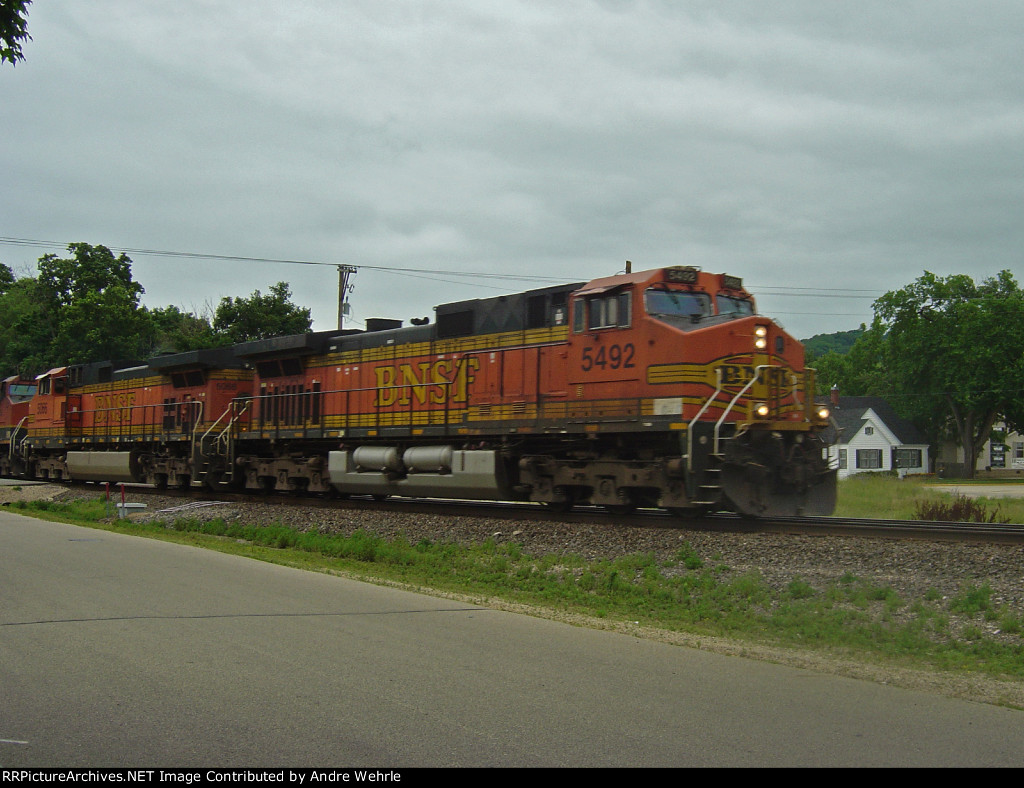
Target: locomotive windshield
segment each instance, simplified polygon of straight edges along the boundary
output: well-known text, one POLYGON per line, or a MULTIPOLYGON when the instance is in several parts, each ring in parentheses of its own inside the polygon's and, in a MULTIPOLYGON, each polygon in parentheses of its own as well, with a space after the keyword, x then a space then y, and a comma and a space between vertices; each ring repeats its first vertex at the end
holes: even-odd
POLYGON ((10 385, 7 390, 8 397, 14 402, 19 402, 29 400, 36 394, 36 386, 31 384, 20 384, 16 383, 10 385))
POLYGON ((695 321, 712 314, 710 297, 705 293, 697 292, 650 289, 645 292, 645 305, 647 313, 653 317, 669 321, 678 320, 695 321))
POLYGON ((741 298, 719 294, 715 297, 719 315, 747 316, 755 313, 753 302, 749 299, 741 298))

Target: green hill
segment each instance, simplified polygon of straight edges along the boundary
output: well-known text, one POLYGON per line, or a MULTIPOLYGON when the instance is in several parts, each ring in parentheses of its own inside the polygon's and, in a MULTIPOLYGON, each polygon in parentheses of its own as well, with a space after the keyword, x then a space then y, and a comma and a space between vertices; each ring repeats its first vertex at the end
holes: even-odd
POLYGON ((802 340, 809 357, 820 357, 832 351, 842 354, 847 353, 859 337, 865 332, 863 328, 829 334, 821 334, 802 340))

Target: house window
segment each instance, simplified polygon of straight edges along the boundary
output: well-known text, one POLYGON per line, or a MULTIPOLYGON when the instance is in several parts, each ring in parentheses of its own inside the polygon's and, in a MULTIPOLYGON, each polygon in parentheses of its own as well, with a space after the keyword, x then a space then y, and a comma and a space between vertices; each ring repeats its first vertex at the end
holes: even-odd
POLYGON ((873 427, 869 426, 866 426, 864 430, 864 434, 867 435, 873 435, 874 431, 873 427))
POLYGON ((895 454, 896 468, 921 468, 923 464, 922 450, 918 449, 896 449, 895 454))
POLYGON ((848 465, 847 454, 848 453, 846 449, 839 449, 839 469, 847 469, 848 465))
POLYGON ((1024 442, 1016 442, 1012 445, 1014 446, 1014 460, 1024 460, 1024 442))
POLYGON ((856 467, 859 469, 882 469, 882 449, 861 449, 856 451, 856 467))

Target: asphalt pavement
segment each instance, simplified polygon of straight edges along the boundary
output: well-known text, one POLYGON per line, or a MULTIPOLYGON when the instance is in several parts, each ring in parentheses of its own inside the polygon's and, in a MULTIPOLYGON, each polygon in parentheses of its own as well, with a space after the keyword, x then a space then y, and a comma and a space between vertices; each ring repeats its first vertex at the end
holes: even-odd
POLYGON ((1024 766, 1024 712, 595 630, 205 550, 0 513, 0 767, 408 767, 979 766, 1024 766))

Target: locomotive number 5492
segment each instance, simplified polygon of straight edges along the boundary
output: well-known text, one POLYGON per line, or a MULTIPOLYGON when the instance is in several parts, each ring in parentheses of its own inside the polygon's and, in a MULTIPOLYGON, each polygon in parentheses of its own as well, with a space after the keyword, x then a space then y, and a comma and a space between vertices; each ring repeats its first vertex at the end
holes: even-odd
POLYGON ((631 342, 624 345, 613 344, 607 347, 603 345, 597 348, 585 347, 582 351, 582 371, 587 372, 596 367, 603 370, 609 368, 614 370, 634 368, 635 347, 631 342))

